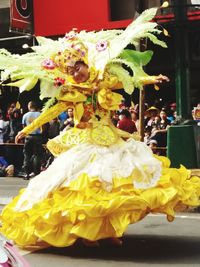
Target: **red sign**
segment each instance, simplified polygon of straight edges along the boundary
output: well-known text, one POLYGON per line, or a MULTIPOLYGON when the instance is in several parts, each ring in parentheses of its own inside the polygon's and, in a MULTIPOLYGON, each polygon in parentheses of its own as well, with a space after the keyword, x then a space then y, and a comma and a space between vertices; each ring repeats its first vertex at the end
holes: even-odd
POLYGON ((110 0, 79 0, 75 1, 57 0, 33 0, 34 20, 34 31, 35 35, 45 36, 58 35, 62 35, 76 27, 78 31, 83 30, 91 31, 92 30, 96 30, 118 28, 124 28, 130 23, 131 19, 115 21, 111 21, 111 13, 110 0))
POLYGON ((10 26, 11 30, 22 32, 30 32, 31 34, 32 24, 32 0, 10 0, 10 26))

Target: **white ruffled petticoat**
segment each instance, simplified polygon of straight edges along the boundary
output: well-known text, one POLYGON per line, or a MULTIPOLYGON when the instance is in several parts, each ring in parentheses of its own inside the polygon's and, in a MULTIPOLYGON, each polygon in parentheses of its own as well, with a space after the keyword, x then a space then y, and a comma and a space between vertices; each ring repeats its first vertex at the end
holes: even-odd
POLYGON ((70 182, 78 178, 83 173, 87 174, 90 178, 97 177, 106 190, 110 191, 112 188, 112 184, 113 178, 127 178, 132 175, 136 178, 133 183, 135 188, 146 189, 155 186, 161 175, 161 162, 154 157, 151 149, 141 142, 131 139, 127 141, 121 141, 120 143, 107 147, 90 144, 81 144, 70 149, 57 157, 49 167, 34 178, 32 179, 20 198, 15 208, 18 211, 24 211, 30 209, 35 204, 42 200, 51 192, 57 188, 66 186, 70 184, 70 182))

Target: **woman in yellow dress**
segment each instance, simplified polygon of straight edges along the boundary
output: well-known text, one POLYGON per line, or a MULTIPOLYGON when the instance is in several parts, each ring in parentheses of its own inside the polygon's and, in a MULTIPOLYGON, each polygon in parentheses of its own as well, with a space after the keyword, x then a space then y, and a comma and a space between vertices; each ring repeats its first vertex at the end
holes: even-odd
POLYGON ((0 232, 21 246, 35 245, 41 240, 53 246, 62 247, 71 245, 79 238, 93 242, 107 238, 119 238, 124 234, 129 224, 137 222, 150 213, 165 213, 169 222, 174 219, 175 211, 190 205, 195 206, 199 205, 200 183, 198 177, 190 177, 189 171, 182 166, 178 169, 169 168, 170 163, 167 158, 154 156, 151 151, 144 143, 137 141, 135 136, 117 129, 111 122, 110 114, 111 110, 117 110, 121 101, 121 95, 117 93, 117 89, 123 87, 125 91, 131 94, 136 86, 141 89, 144 84, 152 84, 156 85, 169 79, 163 75, 149 76, 141 68, 150 61, 152 54, 151 50, 141 53, 137 51, 126 49, 128 44, 138 45, 140 38, 147 37, 155 43, 164 47, 165 43, 157 39, 154 33, 161 33, 155 28, 157 24, 151 21, 158 9, 154 8, 146 11, 123 31, 115 30, 96 32, 70 32, 63 38, 56 41, 44 38, 38 38, 39 46, 33 47, 34 52, 22 56, 12 55, 5 50, 0 51, 0 67, 4 66, 5 71, 1 74, 1 79, 6 81, 8 77, 13 81, 8 85, 19 86, 20 92, 32 89, 40 79, 41 98, 50 97, 41 115, 17 135, 16 142, 69 108, 73 108, 74 112, 75 127, 61 134, 48 142, 47 146, 56 158, 46 171, 41 173, 31 180, 27 188, 23 189, 4 209, 0 217, 1 223, 0 232), (131 71, 124 70, 124 65, 128 66, 131 71))

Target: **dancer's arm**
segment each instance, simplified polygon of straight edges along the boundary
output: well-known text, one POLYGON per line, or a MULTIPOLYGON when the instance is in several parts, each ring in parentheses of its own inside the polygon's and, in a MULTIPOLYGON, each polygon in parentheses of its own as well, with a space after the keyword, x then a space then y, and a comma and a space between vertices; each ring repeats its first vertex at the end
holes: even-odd
MULTIPOLYGON (((157 75, 149 75, 139 78, 139 80, 143 85, 154 84, 159 84, 163 82, 169 82, 169 78, 168 77, 161 74, 157 75)), ((107 84, 107 88, 109 88, 111 90, 115 90, 124 88, 123 87, 123 86, 122 82, 118 81, 113 78, 113 80, 111 80, 110 84, 111 85, 107 84)))
POLYGON ((169 82, 169 78, 168 77, 161 74, 160 75, 152 76, 147 76, 140 78, 140 81, 144 84, 142 85, 154 84, 158 84, 164 82, 169 82))
POLYGON ((39 128, 46 123, 50 121, 54 118, 55 118, 61 113, 66 110, 68 110, 66 109, 72 105, 68 102, 58 102, 58 103, 44 112, 29 125, 24 128, 23 130, 18 133, 16 137, 15 142, 18 143, 18 141, 35 130, 35 129, 39 128))

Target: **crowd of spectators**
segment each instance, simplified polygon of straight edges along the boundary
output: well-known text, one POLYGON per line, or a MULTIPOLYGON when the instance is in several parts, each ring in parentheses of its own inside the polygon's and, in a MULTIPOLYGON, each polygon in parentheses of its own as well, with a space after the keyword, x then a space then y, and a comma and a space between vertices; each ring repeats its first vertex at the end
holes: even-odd
MULTIPOLYGON (((13 169, 13 175, 18 176, 23 176, 26 180, 30 173, 32 173, 32 176, 38 174, 42 170, 44 170, 47 166, 53 160, 53 156, 46 149, 45 145, 48 140, 53 138, 59 135, 60 131, 64 131, 74 126, 73 115, 73 109, 70 108, 48 123, 44 125, 41 133, 33 133, 23 139, 21 143, 17 144, 15 142, 15 138, 20 131, 27 125, 27 114, 32 116, 34 112, 38 116, 40 112, 39 108, 35 107, 34 106, 34 110, 29 107, 27 112, 23 112, 15 103, 11 103, 8 107, 6 111, 0 110, 0 156, 7 162, 4 166, 0 164, 0 172, 2 168, 2 176, 10 176, 10 171, 9 173, 5 172, 6 168, 11 165, 13 169), (39 166, 40 170, 39 171, 37 163, 37 170, 31 169, 35 172, 32 172, 26 168, 30 169, 30 166, 26 166, 31 164, 34 165, 34 160, 39 158, 33 157, 35 156, 35 148, 40 148, 39 144, 35 145, 35 141, 39 142, 40 139, 43 148, 42 155, 37 153, 36 152, 37 156, 40 155, 40 162, 39 166)), ((30 105, 30 101, 28 105, 30 105)))
MULTIPOLYGON (((14 167, 13 175, 19 176, 22 169, 24 154, 24 148, 19 149, 20 144, 15 145, 15 138, 18 132, 22 130, 24 126, 24 113, 15 103, 11 103, 8 107, 5 113, 0 109, 0 157, 5 157, 6 162, 10 162, 4 167, 4 171, 10 165, 14 167)), ((176 103, 171 103, 170 105, 159 108, 145 104, 146 109, 144 115, 144 143, 152 149, 153 153, 160 155, 166 155, 167 139, 167 131, 171 124, 173 124, 177 117, 176 108, 176 103)), ((53 156, 45 149, 45 145, 48 140, 57 136, 61 131, 65 131, 74 126, 73 109, 69 108, 66 112, 61 113, 59 116, 48 123, 44 126, 41 134, 42 138, 42 144, 44 148, 43 159, 40 167, 40 171, 44 170, 53 160, 53 156)), ((124 100, 118 109, 120 110, 111 113, 111 120, 116 127, 130 133, 139 133, 139 104, 134 105, 133 102, 130 107, 126 107, 124 100)), ((195 120, 195 113, 198 117, 200 108, 200 103, 192 112, 193 117, 195 120)), ((26 143, 26 139, 24 139, 21 144, 23 148, 26 143)), ((4 172, 6 177, 6 172, 4 172)))
MULTIPOLYGON (((167 137, 167 130, 176 118, 176 103, 172 103, 168 106, 164 106, 160 109, 154 106, 149 107, 148 104, 144 104, 146 109, 144 115, 144 142, 152 149, 153 153, 160 155, 166 155, 167 137)), ((133 103, 130 107, 126 107, 123 103, 118 111, 113 115, 113 121, 116 126, 117 127, 130 133, 139 132, 139 104, 133 105, 133 103)))

